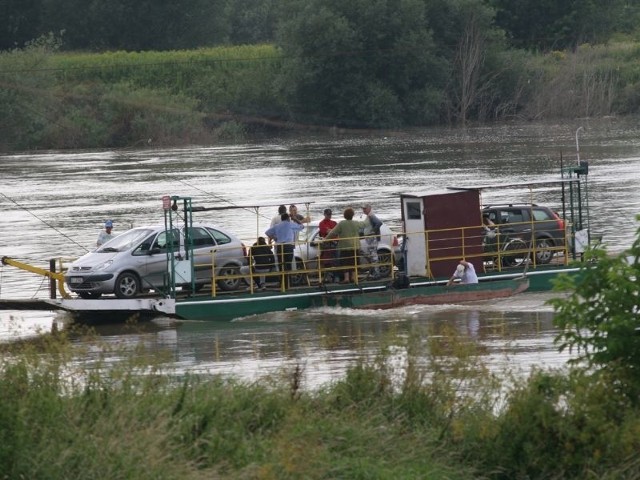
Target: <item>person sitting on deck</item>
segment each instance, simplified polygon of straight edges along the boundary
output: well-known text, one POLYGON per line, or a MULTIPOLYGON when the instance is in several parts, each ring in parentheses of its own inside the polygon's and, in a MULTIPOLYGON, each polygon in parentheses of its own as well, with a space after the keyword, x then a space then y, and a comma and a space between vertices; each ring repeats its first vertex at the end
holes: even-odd
POLYGON ((448 281, 447 286, 454 285, 455 279, 460 279, 459 284, 478 284, 478 278, 474 268, 473 264, 463 259, 459 263, 455 271, 452 276, 448 281))
POLYGON ((249 285, 249 291, 251 288, 251 278, 253 278, 257 289, 264 290, 266 277, 265 275, 255 275, 257 274, 269 272, 276 267, 275 258, 271 246, 268 245, 264 237, 260 236, 250 249, 250 258, 253 265, 241 266, 240 273, 247 276, 244 281, 249 285), (250 271, 254 275, 250 276, 250 271))

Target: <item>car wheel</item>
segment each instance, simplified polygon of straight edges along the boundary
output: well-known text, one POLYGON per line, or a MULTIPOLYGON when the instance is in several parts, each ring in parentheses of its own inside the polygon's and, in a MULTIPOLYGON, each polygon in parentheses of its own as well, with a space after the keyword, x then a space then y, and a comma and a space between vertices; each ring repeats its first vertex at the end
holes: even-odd
POLYGON ((392 255, 390 251, 384 250, 380 250, 376 253, 378 253, 378 263, 380 264, 379 269, 379 274, 381 278, 385 278, 390 276, 392 272, 392 255))
POLYGON ((234 264, 227 264, 220 269, 217 274, 218 277, 222 277, 216 282, 219 288, 224 291, 231 291, 237 289, 240 283, 239 272, 240 270, 238 266, 234 264))
POLYGON ((84 291, 82 292, 78 292, 78 294, 81 298, 86 299, 96 299, 100 298, 102 294, 97 292, 88 292, 84 291))
POLYGON ((140 282, 138 277, 136 274, 129 272, 122 272, 117 278, 115 284, 114 292, 116 296, 121 299, 130 299, 136 297, 140 291, 140 282))
POLYGON ((295 258, 295 270, 292 270, 289 276, 289 286, 302 286, 306 281, 306 275, 300 271, 304 269, 304 266, 302 260, 298 258, 295 258))
POLYGON ((537 264, 546 264, 550 263, 553 257, 554 253, 555 252, 551 249, 555 246, 552 240, 548 238, 538 238, 536 242, 535 256, 537 264))

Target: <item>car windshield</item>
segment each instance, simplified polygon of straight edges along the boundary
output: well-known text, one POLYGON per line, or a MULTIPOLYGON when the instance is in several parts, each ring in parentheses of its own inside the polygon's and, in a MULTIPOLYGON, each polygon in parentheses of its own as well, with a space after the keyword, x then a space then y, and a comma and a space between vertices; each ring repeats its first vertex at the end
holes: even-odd
POLYGON ((115 252, 128 250, 140 243, 144 239, 154 232, 154 229, 134 229, 123 233, 102 245, 102 246, 95 251, 100 252, 115 252))
POLYGON ((306 242, 310 241, 314 236, 318 228, 317 226, 313 226, 305 225, 305 228, 299 232, 298 241, 303 243, 306 242))

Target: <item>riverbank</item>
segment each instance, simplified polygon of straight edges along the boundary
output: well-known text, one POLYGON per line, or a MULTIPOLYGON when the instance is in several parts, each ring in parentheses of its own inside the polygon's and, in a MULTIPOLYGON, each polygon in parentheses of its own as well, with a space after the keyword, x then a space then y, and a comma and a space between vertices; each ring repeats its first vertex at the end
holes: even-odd
MULTIPOLYGON (((0 96, 0 113, 13 121, 0 123, 0 152, 51 149, 128 148, 149 145, 155 146, 208 145, 300 130, 320 130, 335 134, 339 119, 301 117, 284 99, 281 74, 283 59, 281 52, 272 45, 209 48, 189 51, 155 52, 58 53, 52 44, 42 43, 24 50, 0 53, 0 71, 5 94, 0 96)), ((582 46, 574 52, 555 52, 545 55, 530 55, 523 52, 512 52, 510 80, 514 98, 503 98, 504 103, 517 106, 502 118, 542 119, 589 117, 632 114, 640 111, 640 74, 636 67, 640 51, 640 43, 623 42, 602 46, 582 46)))
MULTIPOLYGON (((7 478, 258 478, 262 479, 305 478, 505 479, 518 478, 633 478, 640 470, 633 453, 637 450, 638 413, 603 376, 596 381, 580 373, 536 372, 508 389, 477 362, 475 349, 447 327, 429 338, 405 338, 400 362, 396 352, 381 350, 377 356, 350 369, 344 379, 318 391, 303 391, 301 383, 303 364, 251 383, 201 376, 175 376, 163 368, 163 355, 150 355, 143 346, 120 348, 120 362, 102 362, 81 366, 74 362, 73 338, 92 335, 90 331, 62 332, 33 341, 2 346, 0 361, 0 468, 7 478)), ((107 348, 96 340, 95 351, 107 348)))

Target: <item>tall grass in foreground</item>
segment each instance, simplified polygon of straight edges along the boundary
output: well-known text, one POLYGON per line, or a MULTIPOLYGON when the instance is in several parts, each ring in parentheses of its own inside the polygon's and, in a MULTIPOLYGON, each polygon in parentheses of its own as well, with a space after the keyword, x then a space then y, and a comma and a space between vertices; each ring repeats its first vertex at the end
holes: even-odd
MULTIPOLYGON (((536 372, 528 379, 519 381, 505 394, 503 385, 479 364, 476 350, 446 329, 414 333, 409 339, 391 338, 377 357, 353 366, 342 380, 313 393, 299 389, 303 373, 299 368, 250 384, 219 378, 188 376, 177 378, 163 372, 163 357, 151 358, 142 347, 122 353, 120 364, 81 365, 74 361, 76 352, 66 333, 44 337, 36 342, 3 346, 0 361, 0 470, 2 478, 90 478, 94 479, 145 478, 382 479, 636 478, 640 475, 639 446, 640 415, 601 377, 597 382, 577 371, 570 374, 536 372)), ((95 349, 106 348, 96 341, 95 349)))

